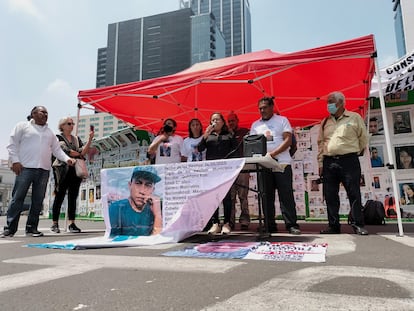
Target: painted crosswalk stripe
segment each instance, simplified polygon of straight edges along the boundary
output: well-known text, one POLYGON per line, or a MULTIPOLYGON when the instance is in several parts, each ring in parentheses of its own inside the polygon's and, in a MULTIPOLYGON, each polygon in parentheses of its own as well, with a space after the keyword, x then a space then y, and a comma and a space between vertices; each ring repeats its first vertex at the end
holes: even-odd
POLYGON ((3 263, 24 264, 50 266, 52 267, 3 276, 0 277, 0 292, 41 283, 57 279, 87 272, 103 268, 146 270, 184 272, 219 273, 225 273, 236 267, 246 264, 246 262, 239 262, 227 260, 188 258, 154 257, 124 256, 96 255, 67 254, 56 253, 54 254, 19 258, 4 260, 3 263))

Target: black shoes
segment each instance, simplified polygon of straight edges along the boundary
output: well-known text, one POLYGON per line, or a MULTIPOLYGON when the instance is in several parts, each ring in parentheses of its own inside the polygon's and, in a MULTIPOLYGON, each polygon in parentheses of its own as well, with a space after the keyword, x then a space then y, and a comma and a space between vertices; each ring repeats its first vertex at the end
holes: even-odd
POLYGON ((56 223, 52 225, 50 229, 50 231, 56 233, 60 233, 60 230, 58 224, 56 224, 56 223))
POLYGON ((326 229, 324 229, 320 231, 320 234, 340 234, 341 232, 339 228, 329 227, 326 229))
POLYGON ((72 224, 70 224, 68 228, 71 233, 80 233, 81 231, 81 229, 77 227, 73 222, 72 224))
MULTIPOLYGON (((341 232, 339 228, 331 227, 327 227, 329 228, 320 231, 320 234, 340 234, 341 232)), ((368 231, 364 228, 359 226, 353 225, 352 226, 353 230, 355 234, 362 235, 368 235, 368 231)))
POLYGON ((31 229, 33 230, 26 230, 26 236, 40 237, 44 236, 44 234, 36 229, 31 229))
POLYGON ((369 234, 367 230, 364 228, 356 225, 352 225, 352 227, 354 231, 355 234, 362 235, 367 235, 369 234))
POLYGON ((12 237, 14 236, 14 232, 13 234, 9 229, 4 229, 4 231, 0 234, 0 238, 12 237))
POLYGON ((301 230, 297 227, 290 227, 288 231, 289 231, 290 234, 295 235, 299 235, 301 234, 301 230))

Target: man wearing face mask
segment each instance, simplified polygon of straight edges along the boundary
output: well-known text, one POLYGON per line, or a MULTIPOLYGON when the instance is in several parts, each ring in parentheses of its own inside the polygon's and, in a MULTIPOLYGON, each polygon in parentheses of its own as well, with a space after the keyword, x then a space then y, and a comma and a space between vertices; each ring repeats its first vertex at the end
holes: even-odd
POLYGON ((358 113, 352 112, 345 109, 345 96, 340 92, 334 92, 328 95, 327 102, 327 109, 330 114, 322 123, 319 133, 318 142, 318 153, 319 173, 323 180, 323 191, 327 207, 329 227, 319 233, 324 234, 339 234, 341 231, 340 227, 339 214, 340 201, 339 196, 339 188, 341 182, 347 193, 354 222, 351 224, 355 233, 361 235, 368 235, 368 231, 364 227, 360 189, 361 169, 358 157, 363 152, 366 147, 367 141, 367 134, 366 127, 362 118, 358 113))

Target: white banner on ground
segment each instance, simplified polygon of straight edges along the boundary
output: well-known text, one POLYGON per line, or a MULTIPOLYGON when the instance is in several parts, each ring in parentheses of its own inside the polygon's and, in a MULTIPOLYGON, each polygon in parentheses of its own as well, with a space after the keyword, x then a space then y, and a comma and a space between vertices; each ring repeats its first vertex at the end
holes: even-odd
MULTIPOLYGON (((181 241, 195 233, 202 231, 217 208, 229 190, 246 161, 242 158, 210 161, 191 162, 145 166, 128 167, 105 169, 101 170, 101 180, 102 200, 106 230, 105 236, 97 238, 27 245, 33 247, 72 249, 110 247, 118 247, 161 244, 181 241), (144 179, 152 176, 156 180, 155 186, 152 190, 152 200, 161 202, 162 218, 162 228, 159 233, 142 236, 134 235, 115 234, 111 223, 109 210, 112 205, 118 206, 122 202, 128 217, 132 212, 129 198, 134 196, 130 186, 132 176, 139 176, 144 179)), ((124 215, 117 215, 121 223, 124 215)), ((136 225, 131 221, 127 222, 128 226, 136 225)))
MULTIPOLYGON (((380 69, 381 83, 383 89, 384 95, 386 95, 414 89, 414 50, 392 64, 384 68, 380 69)), ((378 77, 374 76, 371 87, 370 96, 378 97, 378 77)))

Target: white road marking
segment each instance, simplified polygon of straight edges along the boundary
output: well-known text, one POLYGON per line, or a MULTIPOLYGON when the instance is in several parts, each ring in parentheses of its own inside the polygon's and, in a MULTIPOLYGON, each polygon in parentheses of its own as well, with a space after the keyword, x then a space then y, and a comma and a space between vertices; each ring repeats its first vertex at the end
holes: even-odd
POLYGON ((27 286, 34 285, 54 280, 61 278, 75 275, 80 274, 100 268, 101 267, 93 267, 93 268, 89 265, 77 264, 79 265, 73 265, 69 267, 60 266, 49 268, 42 269, 20 273, 3 276, 0 277, 0 292, 2 292, 27 286))
POLYGON ((166 271, 185 272, 225 273, 236 267, 248 263, 227 260, 188 258, 179 257, 149 257, 127 256, 95 255, 88 255, 53 253, 55 254, 28 257, 4 260, 3 263, 26 264, 34 264, 54 267, 52 267, 4 276, 0 276, 0 292, 41 283, 65 277, 83 273, 103 268, 109 268, 166 271))
POLYGON ((327 253, 327 257, 332 256, 340 255, 353 252, 356 250, 356 246, 355 239, 358 238, 354 235, 346 234, 342 234, 338 235, 318 235, 319 237, 313 240, 312 243, 316 243, 320 244, 324 243, 328 243, 327 253))
POLYGON ((281 275, 253 289, 238 294, 225 301, 215 304, 204 309, 206 311, 222 311, 239 310, 248 305, 253 307, 252 310, 293 310, 297 311, 328 310, 414 310, 414 273, 410 271, 387 269, 379 269, 363 267, 341 266, 316 266, 281 275), (360 296, 341 294, 319 293, 311 290, 311 287, 320 283, 342 277, 381 278, 395 283, 406 290, 410 294, 410 298, 388 298, 380 297, 360 296))
POLYGON ((395 234, 389 233, 384 233, 382 234, 378 234, 383 237, 394 241, 410 247, 414 247, 414 235, 412 234, 406 234, 403 236, 399 236, 394 233, 395 234))
POLYGON ((0 244, 4 244, 15 243, 21 242, 19 241, 18 241, 12 238, 0 238, 0 244))

